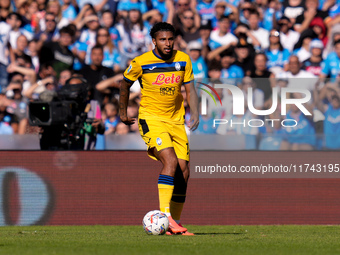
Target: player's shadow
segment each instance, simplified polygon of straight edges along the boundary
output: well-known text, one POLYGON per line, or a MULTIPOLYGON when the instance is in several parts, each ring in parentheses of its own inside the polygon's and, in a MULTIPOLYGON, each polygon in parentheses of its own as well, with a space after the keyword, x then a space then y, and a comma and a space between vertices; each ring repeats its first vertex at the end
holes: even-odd
POLYGON ((218 232, 220 233, 193 233, 196 235, 242 235, 247 233, 239 233, 231 232, 233 233, 229 232, 225 233, 218 232))

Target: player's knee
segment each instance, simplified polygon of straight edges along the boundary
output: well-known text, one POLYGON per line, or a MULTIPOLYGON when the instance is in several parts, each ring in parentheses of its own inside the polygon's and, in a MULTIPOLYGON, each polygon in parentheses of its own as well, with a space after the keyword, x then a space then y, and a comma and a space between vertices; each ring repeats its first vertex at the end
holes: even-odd
POLYGON ((164 166, 168 168, 173 170, 174 173, 178 164, 178 160, 176 156, 169 156, 165 158, 164 162, 164 166))

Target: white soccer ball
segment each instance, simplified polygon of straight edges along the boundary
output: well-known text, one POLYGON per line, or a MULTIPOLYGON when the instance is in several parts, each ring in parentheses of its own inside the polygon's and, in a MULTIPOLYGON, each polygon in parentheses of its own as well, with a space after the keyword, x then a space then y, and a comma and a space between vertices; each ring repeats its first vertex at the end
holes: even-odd
POLYGON ((144 217, 143 220, 143 227, 146 233, 150 235, 160 235, 165 234, 168 229, 169 223, 167 216, 162 212, 158 210, 148 212, 144 217))

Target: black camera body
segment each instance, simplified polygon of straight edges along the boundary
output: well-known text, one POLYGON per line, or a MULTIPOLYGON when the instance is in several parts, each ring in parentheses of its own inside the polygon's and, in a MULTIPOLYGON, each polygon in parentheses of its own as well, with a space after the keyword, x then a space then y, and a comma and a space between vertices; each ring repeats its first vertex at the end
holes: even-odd
POLYGON ((68 84, 64 86, 55 94, 50 96, 48 100, 43 100, 31 102, 29 104, 29 121, 30 125, 35 126, 49 126, 67 124, 73 123, 76 119, 76 118, 84 113, 86 105, 87 93, 87 88, 86 84, 80 84, 70 85, 68 84))
POLYGON ((87 118, 86 107, 87 103, 88 89, 86 82, 78 84, 72 84, 66 83, 57 93, 48 91, 44 94, 40 94, 40 101, 30 102, 28 106, 29 112, 29 125, 42 127, 43 131, 40 137, 40 145, 42 150, 84 150, 84 135, 83 128, 87 118))

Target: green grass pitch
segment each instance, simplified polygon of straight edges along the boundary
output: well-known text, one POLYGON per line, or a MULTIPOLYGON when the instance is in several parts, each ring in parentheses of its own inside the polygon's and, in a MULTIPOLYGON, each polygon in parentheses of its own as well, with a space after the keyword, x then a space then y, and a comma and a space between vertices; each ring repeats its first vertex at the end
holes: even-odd
POLYGON ((18 255, 29 254, 35 255, 52 254, 65 254, 69 255, 78 254, 156 254, 162 255, 167 254, 177 255, 206 254, 210 255, 219 254, 245 255, 252 254, 260 255, 269 254, 302 254, 311 255, 340 254, 340 226, 320 226, 277 225, 273 226, 187 226, 190 231, 195 232, 196 236, 149 236, 145 234, 141 226, 58 226, 0 227, 0 254, 18 255))

